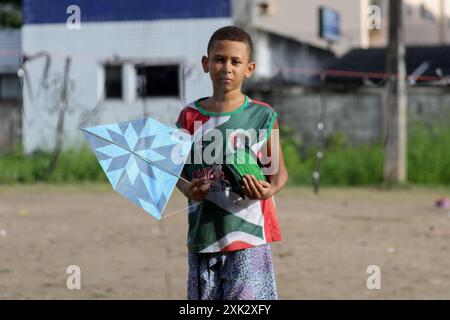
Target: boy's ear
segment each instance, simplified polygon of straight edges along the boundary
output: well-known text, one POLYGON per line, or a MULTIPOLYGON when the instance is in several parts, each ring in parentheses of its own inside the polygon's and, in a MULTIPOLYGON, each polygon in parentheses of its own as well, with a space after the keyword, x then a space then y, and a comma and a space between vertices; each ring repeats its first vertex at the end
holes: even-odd
POLYGON ((255 62, 250 62, 247 64, 246 73, 245 71, 245 76, 246 78, 250 78, 252 75, 256 67, 256 66, 255 62))
POLYGON ((202 55, 202 61, 201 59, 202 67, 204 72, 207 73, 209 72, 208 57, 204 55, 203 57, 202 55))

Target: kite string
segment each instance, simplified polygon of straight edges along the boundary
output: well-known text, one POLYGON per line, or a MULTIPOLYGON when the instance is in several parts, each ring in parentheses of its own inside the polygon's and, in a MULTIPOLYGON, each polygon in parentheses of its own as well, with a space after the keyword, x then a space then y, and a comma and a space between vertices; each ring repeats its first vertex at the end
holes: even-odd
POLYGON ((172 212, 163 216, 161 219, 164 219, 177 213, 186 209, 188 209, 194 206, 198 206, 200 204, 199 202, 195 202, 195 203, 186 207, 172 212))

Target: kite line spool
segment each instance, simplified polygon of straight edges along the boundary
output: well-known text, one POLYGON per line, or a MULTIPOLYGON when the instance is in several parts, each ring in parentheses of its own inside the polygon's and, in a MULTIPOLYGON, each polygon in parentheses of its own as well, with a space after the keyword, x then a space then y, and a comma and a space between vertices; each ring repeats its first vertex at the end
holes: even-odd
POLYGON ((245 193, 243 189, 243 178, 246 174, 255 176, 259 180, 269 181, 268 177, 263 174, 262 169, 262 165, 257 157, 249 147, 245 145, 245 148, 236 149, 234 153, 231 157, 232 160, 231 163, 225 163, 223 167, 224 174, 226 175, 231 185, 231 190, 245 199, 245 193))

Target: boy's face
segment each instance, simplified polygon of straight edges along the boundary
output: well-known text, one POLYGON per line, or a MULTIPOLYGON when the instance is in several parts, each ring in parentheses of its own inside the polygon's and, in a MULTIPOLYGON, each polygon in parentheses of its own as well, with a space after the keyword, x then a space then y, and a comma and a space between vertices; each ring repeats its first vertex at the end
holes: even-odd
POLYGON ((202 59, 202 64, 204 72, 209 73, 215 90, 223 90, 224 93, 241 88, 244 78, 251 76, 255 68, 255 63, 250 61, 249 53, 249 49, 246 43, 237 41, 225 40, 215 40, 209 52, 209 57, 204 56, 202 59))

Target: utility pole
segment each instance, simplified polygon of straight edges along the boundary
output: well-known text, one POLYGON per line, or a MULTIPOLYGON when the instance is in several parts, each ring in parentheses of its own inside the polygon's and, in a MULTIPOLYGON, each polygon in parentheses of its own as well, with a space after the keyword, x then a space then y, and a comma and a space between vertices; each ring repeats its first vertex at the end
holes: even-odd
POLYGON ((407 103, 405 78, 406 74, 404 36, 404 32, 402 14, 402 0, 389 0, 389 34, 386 61, 388 75, 392 85, 388 85, 387 88, 391 88, 390 92, 387 92, 388 97, 386 114, 387 128, 384 150, 384 181, 400 183, 406 182, 407 178, 407 160, 406 156, 407 142, 407 118, 406 107, 407 103))
POLYGON ((446 34, 447 24, 446 7, 445 0, 440 0, 439 3, 439 37, 440 45, 442 45, 442 46, 446 44, 446 40, 447 32, 446 34))

